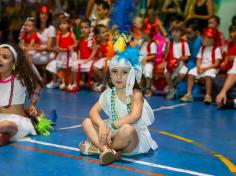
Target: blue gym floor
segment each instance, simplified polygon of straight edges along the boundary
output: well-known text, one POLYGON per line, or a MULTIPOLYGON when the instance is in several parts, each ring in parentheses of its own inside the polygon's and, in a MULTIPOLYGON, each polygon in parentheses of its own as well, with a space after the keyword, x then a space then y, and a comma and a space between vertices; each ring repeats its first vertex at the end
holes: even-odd
POLYGON ((226 176, 235 175, 236 171, 236 110, 219 110, 213 105, 208 106, 200 102, 195 102, 187 104, 177 101, 168 101, 160 96, 154 96, 147 99, 154 110, 156 119, 150 130, 153 137, 157 142, 160 147, 155 151, 151 151, 146 154, 133 157, 124 157, 121 161, 115 162, 108 166, 104 166, 100 165, 98 157, 94 156, 90 157, 82 156, 79 152, 78 146, 81 141, 86 139, 80 124, 84 118, 88 116, 89 109, 95 102, 98 98, 100 94, 89 91, 83 90, 76 94, 63 92, 57 90, 44 89, 41 94, 41 98, 38 106, 48 114, 55 108, 58 116, 55 129, 50 136, 30 136, 21 141, 15 142, 6 146, 0 147, 0 176, 63 176, 67 175, 86 176, 110 176, 168 175, 172 176, 203 175, 209 175, 226 176))

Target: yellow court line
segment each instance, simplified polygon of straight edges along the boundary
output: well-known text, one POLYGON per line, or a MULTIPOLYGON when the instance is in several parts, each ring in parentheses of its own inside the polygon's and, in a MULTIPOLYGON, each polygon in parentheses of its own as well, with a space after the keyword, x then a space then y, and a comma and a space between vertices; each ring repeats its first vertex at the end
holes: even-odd
POLYGON ((226 157, 212 150, 205 146, 190 139, 173 134, 168 132, 156 130, 157 129, 151 129, 149 130, 154 131, 167 136, 181 140, 186 142, 189 143, 193 144, 193 145, 198 147, 206 151, 215 157, 219 160, 226 165, 226 166, 230 171, 233 175, 236 175, 236 166, 226 157))

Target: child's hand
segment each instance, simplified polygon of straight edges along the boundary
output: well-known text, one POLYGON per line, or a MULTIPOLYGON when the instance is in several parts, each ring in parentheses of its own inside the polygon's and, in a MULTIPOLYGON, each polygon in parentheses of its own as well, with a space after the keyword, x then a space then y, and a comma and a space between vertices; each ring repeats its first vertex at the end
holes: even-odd
POLYGON ((85 61, 84 59, 84 64, 86 64, 91 61, 90 59, 86 59, 85 61))
POLYGON ((141 64, 145 64, 146 62, 146 58, 144 58, 141 60, 141 64))
POLYGON ((105 122, 103 123, 99 126, 99 139, 102 144, 103 145, 107 145, 107 132, 108 130, 106 125, 105 122))
POLYGON ((204 68, 200 67, 201 74, 202 73, 203 73, 207 71, 209 69, 205 67, 204 68))
POLYGON ((111 137, 112 139, 112 131, 109 127, 108 130, 107 141, 106 141, 108 146, 111 146, 112 142, 111 137))
POLYGON ((68 51, 74 51, 74 47, 72 46, 71 45, 68 49, 70 50, 68 51))
POLYGON ((37 110, 35 106, 31 104, 27 109, 27 112, 30 114, 28 115, 37 116, 38 112, 37 114, 37 110))
POLYGON ((216 99, 216 103, 218 107, 221 107, 226 104, 227 98, 226 94, 224 92, 220 92, 217 96, 216 99))

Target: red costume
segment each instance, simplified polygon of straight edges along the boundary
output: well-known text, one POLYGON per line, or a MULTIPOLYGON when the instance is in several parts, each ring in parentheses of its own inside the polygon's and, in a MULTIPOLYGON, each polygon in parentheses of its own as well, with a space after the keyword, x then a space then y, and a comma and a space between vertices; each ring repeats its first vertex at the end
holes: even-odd
POLYGON ((36 45, 37 43, 39 45, 41 43, 39 38, 36 33, 37 32, 33 32, 29 34, 28 35, 25 31, 22 35, 22 39, 26 44, 30 44, 32 40, 34 40, 36 45))
MULTIPOLYGON (((61 32, 58 32, 59 38, 59 47, 64 49, 68 49, 68 47, 74 45, 75 43, 72 37, 72 32, 68 32, 70 33, 68 35, 64 37, 61 32)), ((75 48, 74 49, 75 51, 75 48)))
POLYGON ((83 37, 80 41, 79 52, 80 50, 80 59, 88 59, 89 58, 91 54, 93 49, 89 47, 88 46, 88 40, 87 39, 83 39, 83 37))

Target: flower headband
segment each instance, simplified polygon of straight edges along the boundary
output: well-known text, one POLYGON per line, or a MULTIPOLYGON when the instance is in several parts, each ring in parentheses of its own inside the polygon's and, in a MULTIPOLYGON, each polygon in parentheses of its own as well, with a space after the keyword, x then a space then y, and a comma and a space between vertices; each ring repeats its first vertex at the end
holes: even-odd
POLYGON ((1 43, 0 48, 8 48, 12 53, 14 57, 14 60, 16 63, 17 59, 17 53, 15 49, 10 45, 6 44, 2 44, 1 43))
POLYGON ((117 52, 117 56, 116 54, 111 60, 109 64, 109 69, 110 71, 114 68, 120 67, 125 68, 130 68, 130 71, 127 79, 126 86, 126 96, 129 96, 133 94, 133 88, 135 83, 135 79, 139 84, 141 79, 142 73, 142 71, 139 60, 139 52, 138 48, 132 47, 127 47, 124 52, 117 52))

